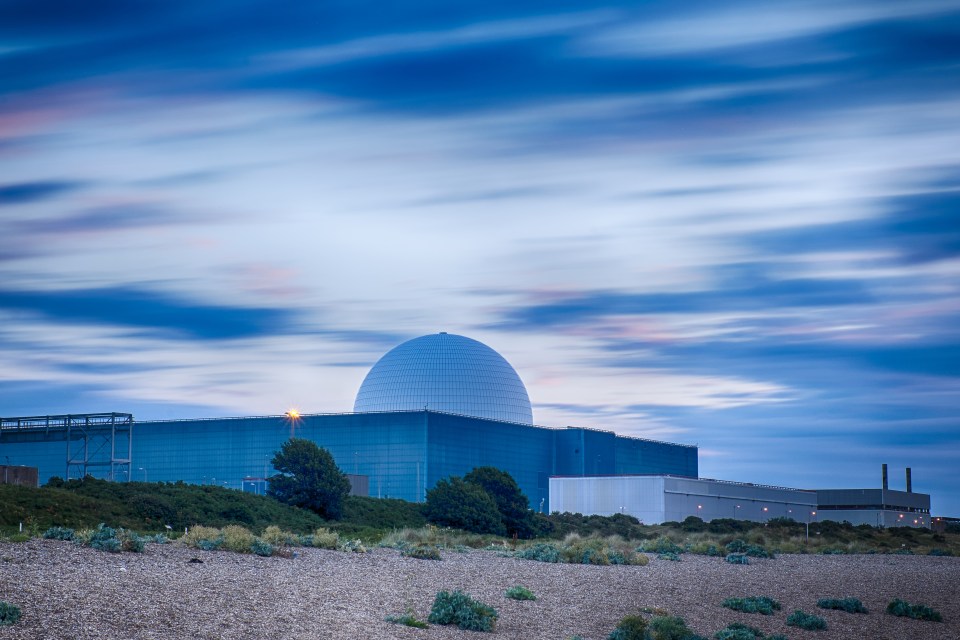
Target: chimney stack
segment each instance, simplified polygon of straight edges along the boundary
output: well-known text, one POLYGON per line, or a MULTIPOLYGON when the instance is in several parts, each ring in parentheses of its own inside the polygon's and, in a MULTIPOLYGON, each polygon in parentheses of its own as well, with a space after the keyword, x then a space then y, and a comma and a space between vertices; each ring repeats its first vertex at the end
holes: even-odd
POLYGON ((887 491, 888 487, 888 467, 886 463, 882 463, 882 489, 887 491))
POLYGON ((911 468, 907 466, 906 471, 906 493, 912 493, 912 479, 911 468))

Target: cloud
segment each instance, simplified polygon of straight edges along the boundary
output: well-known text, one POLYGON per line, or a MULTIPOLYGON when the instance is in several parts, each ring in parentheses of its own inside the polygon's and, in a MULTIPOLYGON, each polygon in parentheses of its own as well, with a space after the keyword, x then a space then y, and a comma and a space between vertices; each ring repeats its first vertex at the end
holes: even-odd
POLYGON ((26 204, 51 199, 76 190, 82 187, 84 183, 67 181, 37 181, 11 184, 0 185, 0 206, 26 204))
POLYGON ((283 333, 287 330, 293 318, 293 311, 281 309, 237 307, 209 305, 144 289, 118 287, 114 288, 45 291, 29 291, 9 289, 0 290, 0 309, 39 315, 48 320, 122 326, 170 333, 197 340, 219 340, 238 339, 283 333))

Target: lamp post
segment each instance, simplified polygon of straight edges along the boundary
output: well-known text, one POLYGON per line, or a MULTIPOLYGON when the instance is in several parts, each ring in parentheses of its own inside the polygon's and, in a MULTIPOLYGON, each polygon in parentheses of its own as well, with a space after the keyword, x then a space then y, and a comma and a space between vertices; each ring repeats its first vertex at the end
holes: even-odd
POLYGON ((137 469, 143 471, 144 479, 145 484, 148 480, 147 479, 147 469, 142 467, 141 467, 137 469))
POLYGON ((768 522, 767 521, 768 513, 768 507, 764 506, 762 509, 763 514, 762 512, 764 523, 768 522))
POLYGON ((816 516, 816 511, 813 511, 808 514, 808 519, 806 525, 806 542, 808 545, 809 541, 809 528, 811 517, 811 516, 815 518, 816 516))
POLYGON ((697 507, 697 515, 702 521, 702 504, 698 504, 697 507))
POLYGON ((734 506, 733 513, 733 519, 737 519, 737 515, 738 511, 741 507, 742 506, 738 504, 734 506))

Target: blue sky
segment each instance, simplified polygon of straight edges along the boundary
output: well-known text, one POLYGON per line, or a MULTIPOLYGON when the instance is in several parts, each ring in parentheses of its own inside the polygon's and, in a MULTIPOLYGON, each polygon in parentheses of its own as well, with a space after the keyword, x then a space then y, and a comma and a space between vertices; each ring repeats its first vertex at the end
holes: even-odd
POLYGON ((77 2, 28 0, 0 5, 0 415, 130 410, 138 419, 348 411, 365 373, 381 354, 404 339, 443 330, 475 337, 503 353, 528 386, 537 424, 586 426, 699 445, 702 476, 801 487, 878 487, 880 463, 890 463, 893 488, 903 488, 903 466, 913 467, 916 490, 932 493, 935 513, 960 515, 960 2, 449 3, 77 2))

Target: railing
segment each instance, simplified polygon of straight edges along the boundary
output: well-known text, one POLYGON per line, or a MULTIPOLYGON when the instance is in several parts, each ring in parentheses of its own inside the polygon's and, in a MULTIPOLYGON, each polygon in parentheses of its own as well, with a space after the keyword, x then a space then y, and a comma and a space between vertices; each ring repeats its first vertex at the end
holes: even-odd
POLYGON ((107 426, 121 426, 133 424, 133 415, 128 413, 96 413, 94 414, 76 414, 12 417, 0 418, 0 430, 35 430, 66 429, 72 425, 82 425, 86 427, 107 426))

